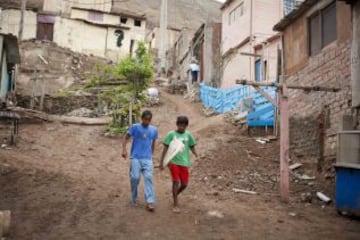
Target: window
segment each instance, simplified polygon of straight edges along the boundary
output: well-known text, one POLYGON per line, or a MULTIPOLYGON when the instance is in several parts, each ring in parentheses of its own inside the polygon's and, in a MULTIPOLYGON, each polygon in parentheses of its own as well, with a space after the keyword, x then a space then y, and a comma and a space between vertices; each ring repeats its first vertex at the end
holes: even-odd
POLYGON ((126 24, 128 19, 129 18, 123 17, 122 18, 121 16, 120 21, 122 24, 126 24))
POLYGON ((239 5, 230 12, 229 17, 229 25, 230 25, 236 21, 242 16, 243 16, 244 12, 244 4, 242 3, 239 5))
POLYGON ((309 44, 309 53, 311 56, 315 55, 321 51, 321 49, 325 47, 337 39, 337 32, 336 9, 336 2, 333 3, 318 12, 309 18, 308 22, 309 44))
POLYGON ((101 22, 103 21, 103 13, 93 11, 89 11, 88 15, 88 19, 92 21, 96 21, 101 22))
POLYGON ((141 20, 135 20, 134 23, 135 26, 140 27, 141 27, 141 20))

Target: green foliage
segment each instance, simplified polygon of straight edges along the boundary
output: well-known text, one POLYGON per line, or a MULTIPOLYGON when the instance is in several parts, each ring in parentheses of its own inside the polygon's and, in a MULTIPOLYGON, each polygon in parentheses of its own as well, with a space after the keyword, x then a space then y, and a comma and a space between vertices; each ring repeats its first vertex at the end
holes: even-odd
POLYGON ((128 56, 123 59, 115 66, 104 66, 96 65, 96 74, 88 85, 87 83, 87 87, 91 87, 108 85, 109 81, 125 80, 125 84, 113 87, 98 94, 98 98, 101 103, 111 109, 112 115, 112 122, 108 129, 109 134, 123 133, 129 124, 129 109, 131 104, 133 114, 132 119, 137 119, 140 115, 141 108, 144 104, 146 99, 142 92, 149 87, 154 73, 153 70, 153 65, 152 56, 146 48, 144 42, 139 42, 134 57, 128 56))
POLYGON ((110 80, 114 78, 114 71, 112 66, 104 65, 106 66, 100 65, 102 64, 97 63, 94 70, 95 71, 95 75, 93 77, 90 82, 87 83, 85 87, 88 88, 94 87, 97 86, 106 85, 110 80))

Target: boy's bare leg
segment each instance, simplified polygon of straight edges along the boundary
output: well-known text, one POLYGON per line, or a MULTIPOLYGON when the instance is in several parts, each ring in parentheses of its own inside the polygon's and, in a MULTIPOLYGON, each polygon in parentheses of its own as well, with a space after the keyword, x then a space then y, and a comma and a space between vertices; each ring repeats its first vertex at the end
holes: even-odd
POLYGON ((178 195, 186 189, 187 185, 188 184, 181 183, 181 185, 178 191, 178 195))
POLYGON ((177 213, 181 211, 180 210, 178 207, 178 194, 182 191, 184 190, 181 190, 180 192, 181 186, 181 185, 180 181, 173 181, 173 204, 174 208, 173 211, 177 213))

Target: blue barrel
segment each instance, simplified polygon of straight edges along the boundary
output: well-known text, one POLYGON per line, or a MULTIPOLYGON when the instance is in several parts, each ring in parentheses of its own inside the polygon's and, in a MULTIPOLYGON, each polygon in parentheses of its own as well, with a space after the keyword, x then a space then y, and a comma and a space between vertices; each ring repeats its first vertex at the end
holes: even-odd
POLYGON ((335 165, 336 173, 336 206, 338 211, 342 213, 344 212, 349 215, 360 216, 360 164, 342 163, 338 163, 335 165))

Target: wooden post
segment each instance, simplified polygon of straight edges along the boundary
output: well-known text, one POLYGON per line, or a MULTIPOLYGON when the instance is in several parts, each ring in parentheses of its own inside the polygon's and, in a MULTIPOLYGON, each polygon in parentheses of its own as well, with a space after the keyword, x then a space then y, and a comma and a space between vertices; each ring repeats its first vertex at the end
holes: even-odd
POLYGON ((37 75, 37 71, 38 70, 34 69, 33 74, 33 76, 31 80, 32 88, 30 103, 30 109, 34 109, 35 105, 35 101, 36 89, 36 83, 37 75))
POLYGON ((42 78, 42 90, 40 102, 40 110, 43 111, 44 102, 45 94, 46 86, 46 82, 44 78, 42 78))
POLYGON ((21 3, 21 10, 20 23, 18 37, 19 37, 19 41, 22 41, 23 37, 24 21, 26 9, 26 0, 22 0, 21 3))
POLYGON ((280 127, 281 125, 280 132, 280 190, 281 200, 285 202, 289 202, 289 171, 288 167, 290 138, 289 131, 289 119, 288 96, 288 92, 285 83, 279 91, 280 105, 280 127))

